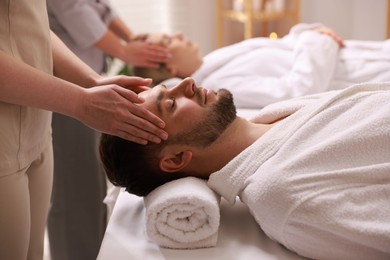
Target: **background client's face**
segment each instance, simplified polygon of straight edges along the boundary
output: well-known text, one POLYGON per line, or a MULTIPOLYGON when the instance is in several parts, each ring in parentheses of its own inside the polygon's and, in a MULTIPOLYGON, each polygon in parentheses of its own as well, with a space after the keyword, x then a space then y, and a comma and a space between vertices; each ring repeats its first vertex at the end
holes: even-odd
POLYGON ((221 134, 236 117, 236 111, 231 93, 223 88, 217 92, 212 91, 196 86, 194 82, 191 78, 187 78, 173 88, 167 90, 164 86, 159 85, 154 88, 139 94, 146 100, 141 105, 163 119, 166 123, 165 129, 168 133, 169 137, 166 143, 174 143, 189 144, 203 147, 209 145, 218 138, 221 134))
POLYGON ((202 58, 200 57, 198 45, 187 39, 181 34, 168 35, 166 34, 153 33, 148 35, 146 41, 153 43, 158 44, 167 48, 173 57, 167 62, 166 67, 172 68, 176 70, 175 76, 182 78, 189 77, 201 66, 202 62, 202 58))

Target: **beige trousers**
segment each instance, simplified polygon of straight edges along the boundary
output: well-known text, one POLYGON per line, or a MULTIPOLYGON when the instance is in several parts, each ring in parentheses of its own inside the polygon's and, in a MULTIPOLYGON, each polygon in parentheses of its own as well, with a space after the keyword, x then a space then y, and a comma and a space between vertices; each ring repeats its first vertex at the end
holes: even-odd
POLYGON ((10 259, 14 260, 37 259, 42 260, 43 256, 43 243, 51 192, 53 171, 53 160, 52 145, 50 144, 29 166, 13 173, 8 173, 0 172, 0 206, 1 210, 0 217, 0 259, 10 259))

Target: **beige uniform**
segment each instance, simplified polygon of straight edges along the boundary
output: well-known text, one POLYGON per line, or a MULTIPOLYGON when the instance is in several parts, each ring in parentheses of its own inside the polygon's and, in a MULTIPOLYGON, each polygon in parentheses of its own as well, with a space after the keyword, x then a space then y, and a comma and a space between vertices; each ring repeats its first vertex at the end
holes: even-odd
MULTIPOLYGON (((39 109, 7 103, 0 101, 0 208, 1 212, 0 223, 0 259, 26 259, 28 252, 30 259, 39 258, 42 254, 43 235, 49 201, 52 181, 52 168, 53 164, 51 142, 51 112, 39 109)), ((0 5, 0 50, 21 61, 45 72, 52 74, 53 69, 49 25, 46 10, 46 4, 44 0, 31 1, 27 0, 1 0, 0 5)))

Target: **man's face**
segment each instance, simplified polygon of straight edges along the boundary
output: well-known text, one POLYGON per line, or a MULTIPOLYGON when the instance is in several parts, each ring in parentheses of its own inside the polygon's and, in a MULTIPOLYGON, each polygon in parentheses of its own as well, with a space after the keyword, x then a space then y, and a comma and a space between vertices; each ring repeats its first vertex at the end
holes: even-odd
POLYGON ((190 144, 204 147, 216 140, 219 136, 236 117, 236 112, 231 93, 223 89, 217 92, 197 87, 192 78, 187 78, 173 88, 168 89, 161 84, 149 90, 140 93, 139 96, 145 99, 145 102, 140 105, 146 108, 164 120, 166 124, 165 130, 168 132, 169 136, 167 143, 175 143, 190 144))
POLYGON ((177 70, 176 76, 178 77, 185 78, 191 76, 193 72, 197 70, 202 63, 202 60, 199 54, 199 49, 197 45, 191 41, 184 38, 183 34, 178 34, 170 35, 158 33, 154 33, 152 34, 148 34, 145 41, 157 44, 167 48, 173 57, 166 63, 166 66, 173 68, 177 70))

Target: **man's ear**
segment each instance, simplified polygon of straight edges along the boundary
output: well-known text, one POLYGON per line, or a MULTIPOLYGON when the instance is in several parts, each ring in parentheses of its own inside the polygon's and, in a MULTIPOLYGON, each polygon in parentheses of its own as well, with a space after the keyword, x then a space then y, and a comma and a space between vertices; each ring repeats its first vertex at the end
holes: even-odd
POLYGON ((167 172, 177 172, 183 169, 184 168, 191 162, 193 153, 189 150, 187 150, 175 154, 165 155, 160 159, 160 163, 159 165, 161 170, 167 172))

